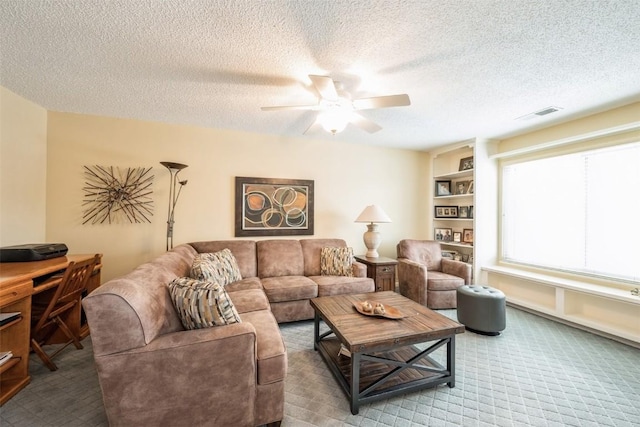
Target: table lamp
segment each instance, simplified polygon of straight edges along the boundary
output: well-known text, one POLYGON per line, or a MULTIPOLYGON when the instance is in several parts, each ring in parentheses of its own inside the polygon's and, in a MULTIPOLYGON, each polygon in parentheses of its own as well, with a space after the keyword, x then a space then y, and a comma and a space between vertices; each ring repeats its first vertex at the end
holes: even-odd
POLYGON ((385 212, 377 205, 368 205, 357 218, 355 222, 369 223, 367 225, 368 231, 364 232, 363 239, 367 249, 366 258, 378 258, 379 256, 377 249, 381 242, 380 234, 377 230, 377 223, 389 223, 392 221, 385 212))

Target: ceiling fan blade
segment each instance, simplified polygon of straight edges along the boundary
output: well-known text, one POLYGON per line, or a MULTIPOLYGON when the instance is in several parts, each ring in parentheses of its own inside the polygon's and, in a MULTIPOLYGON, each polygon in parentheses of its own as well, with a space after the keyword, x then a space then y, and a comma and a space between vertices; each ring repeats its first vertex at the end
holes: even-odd
POLYGON ((380 96, 378 97, 364 98, 353 100, 353 105, 355 109, 359 110, 366 109, 383 108, 401 106, 406 106, 410 105, 410 100, 408 94, 400 94, 398 95, 380 96))
POLYGON ((331 101, 338 101, 338 94, 334 82, 330 77, 324 76, 312 75, 308 75, 314 85, 316 89, 322 98, 331 101))
POLYGON ((318 105, 299 105, 297 106, 275 106, 261 107, 262 112, 263 111, 267 111, 286 110, 314 110, 318 109, 318 105))
POLYGON ((352 113, 352 117, 350 121, 352 124, 370 133, 374 133, 381 130, 383 128, 371 121, 356 113, 352 113))
POLYGON ((306 134, 310 132, 313 133, 322 129, 322 126, 319 120, 317 119, 302 133, 305 134, 306 134))

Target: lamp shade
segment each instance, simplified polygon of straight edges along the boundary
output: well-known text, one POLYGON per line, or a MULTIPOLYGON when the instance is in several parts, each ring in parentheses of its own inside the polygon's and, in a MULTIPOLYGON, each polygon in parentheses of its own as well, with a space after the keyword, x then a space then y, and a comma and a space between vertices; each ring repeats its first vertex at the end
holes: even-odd
POLYGON ((392 222, 388 215, 377 205, 368 205, 357 218, 354 222, 375 223, 388 223, 392 222))
POLYGON ((184 164, 173 162, 168 162, 164 161, 159 163, 164 166, 170 170, 171 171, 172 169, 181 170, 189 166, 184 164))

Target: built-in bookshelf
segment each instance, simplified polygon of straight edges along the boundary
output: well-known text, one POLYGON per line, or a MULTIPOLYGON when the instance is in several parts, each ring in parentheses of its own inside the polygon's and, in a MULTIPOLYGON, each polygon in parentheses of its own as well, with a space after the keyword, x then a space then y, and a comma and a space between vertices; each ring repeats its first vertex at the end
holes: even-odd
POLYGON ((475 193, 474 158, 473 144, 469 143, 461 145, 446 148, 433 154, 432 160, 433 180, 433 239, 440 242, 445 256, 474 265, 474 197, 475 193))

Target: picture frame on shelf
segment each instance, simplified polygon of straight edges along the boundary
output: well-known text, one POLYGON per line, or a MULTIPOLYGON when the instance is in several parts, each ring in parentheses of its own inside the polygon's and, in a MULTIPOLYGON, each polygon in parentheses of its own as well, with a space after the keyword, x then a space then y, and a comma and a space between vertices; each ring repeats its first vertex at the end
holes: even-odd
POLYGON ((438 241, 447 242, 452 241, 452 229, 450 228, 435 228, 434 231, 434 236, 436 241, 438 241))
POLYGON ((456 206, 435 206, 435 218, 457 218, 458 216, 458 207, 456 206))
POLYGON ((474 232, 474 230, 472 229, 463 229, 462 236, 462 242, 467 243, 473 244, 474 232))
POLYGON ((469 215, 468 218, 473 219, 474 217, 474 206, 472 205, 470 206, 469 207, 469 212, 468 210, 469 215))
POLYGON ((466 261, 467 263, 469 259, 469 255, 467 254, 462 254, 462 261, 466 263, 466 261))
POLYGON ((468 186, 467 190, 467 194, 474 194, 474 180, 470 180, 468 186))
POLYGON ((464 219, 470 218, 469 214, 470 210, 470 206, 459 206, 458 213, 458 217, 461 218, 466 218, 464 219))
POLYGON ((453 232, 453 242, 456 243, 460 243, 462 240, 462 232, 458 232, 453 232))
POLYGON ((472 170, 474 167, 474 156, 469 156, 471 157, 467 157, 460 159, 459 170, 459 171, 472 170))
POLYGON ((435 184, 435 190, 436 196, 447 196, 452 195, 451 188, 451 181, 449 180, 437 180, 435 184))
POLYGON ((466 195, 468 191, 469 183, 471 181, 458 181, 454 183, 454 194, 457 195, 466 195))

